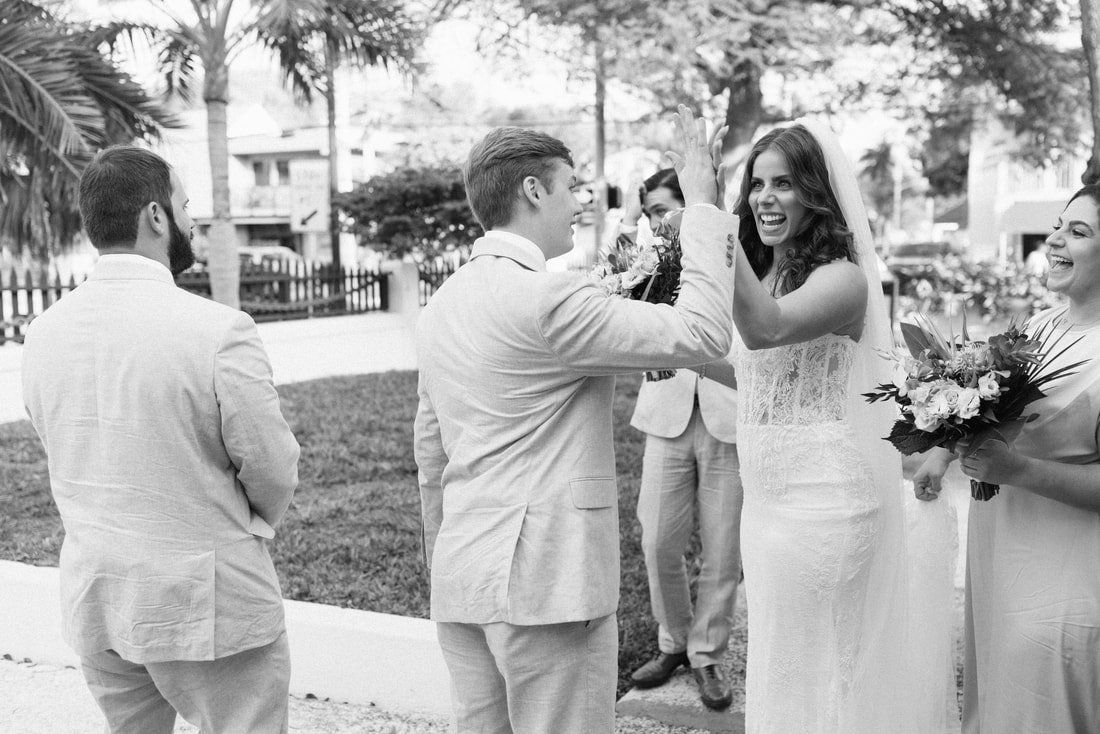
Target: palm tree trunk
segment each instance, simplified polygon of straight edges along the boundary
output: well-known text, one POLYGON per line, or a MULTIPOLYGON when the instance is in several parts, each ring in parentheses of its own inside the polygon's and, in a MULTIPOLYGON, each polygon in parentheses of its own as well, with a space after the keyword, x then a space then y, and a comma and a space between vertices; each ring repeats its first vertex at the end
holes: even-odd
POLYGON ((1095 0, 1080 0, 1083 46, 1087 62, 1090 92, 1090 112, 1093 130, 1093 138, 1092 149, 1086 172, 1082 176, 1082 182, 1087 184, 1100 181, 1100 4, 1095 0))
POLYGON ((209 244, 208 265, 213 299, 233 308, 239 308, 239 262, 235 230, 231 217, 227 123, 228 79, 228 67, 224 63, 205 69, 204 97, 207 113, 207 131, 212 187, 213 220, 207 235, 209 244))
POLYGON ((338 157, 335 97, 335 53, 332 40, 327 38, 325 46, 325 94, 327 114, 329 157, 329 234, 331 242, 332 262, 335 270, 339 272, 342 266, 340 248, 338 208, 336 198, 339 191, 339 182, 337 165, 338 157))

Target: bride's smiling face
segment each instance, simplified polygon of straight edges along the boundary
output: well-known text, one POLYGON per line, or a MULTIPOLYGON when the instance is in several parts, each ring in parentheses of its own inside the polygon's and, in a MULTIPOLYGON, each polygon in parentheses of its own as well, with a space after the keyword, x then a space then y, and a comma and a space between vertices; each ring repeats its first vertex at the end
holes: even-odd
POLYGON ((753 163, 748 202, 761 241, 765 246, 780 247, 793 243, 795 235, 801 231, 808 217, 808 210, 802 203, 785 157, 776 148, 768 148, 759 154, 753 163))

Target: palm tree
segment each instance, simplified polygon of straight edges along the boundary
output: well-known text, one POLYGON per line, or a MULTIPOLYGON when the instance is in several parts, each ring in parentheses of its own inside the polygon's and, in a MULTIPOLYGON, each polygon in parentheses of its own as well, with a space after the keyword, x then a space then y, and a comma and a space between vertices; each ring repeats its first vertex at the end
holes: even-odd
POLYGON ((335 107, 335 72, 338 64, 345 63, 357 68, 379 65, 386 67, 392 64, 407 75, 418 70, 417 50, 423 37, 423 28, 413 24, 412 19, 394 2, 363 1, 322 2, 310 1, 271 3, 261 21, 265 29, 264 41, 278 56, 289 86, 309 103, 315 90, 324 93, 328 129, 330 205, 329 226, 334 267, 340 268, 338 207, 335 202, 338 189, 336 112, 335 107))
MULTIPOLYGON (((331 71, 340 60, 361 66, 392 60, 401 61, 411 57, 419 31, 394 0, 191 0, 188 16, 175 12, 181 4, 154 0, 170 24, 158 27, 133 23, 117 23, 110 26, 111 40, 136 31, 143 31, 156 48, 170 90, 188 91, 196 61, 203 71, 202 96, 207 112, 207 134, 212 182, 213 220, 209 232, 209 266, 213 296, 219 302, 239 308, 239 266, 230 209, 227 115, 230 64, 237 54, 252 42, 273 49, 291 87, 307 98, 316 89, 332 90, 331 71), (326 52, 331 56, 328 67, 324 60, 326 52)), ((335 161, 335 148, 330 146, 330 161, 335 161)), ((330 103, 330 126, 335 116, 330 103)))
POLYGON ((0 23, 0 238, 14 243, 18 251, 28 250, 35 259, 44 261, 50 252, 68 246, 79 229, 77 191, 80 173, 98 150, 110 144, 156 137, 160 127, 173 125, 175 120, 147 95, 145 91, 97 50, 96 35, 87 27, 59 20, 42 6, 27 0, 6 0, 0 23))
POLYGON ((897 165, 894 145, 887 141, 881 143, 868 149, 860 158, 860 177, 866 184, 865 190, 868 199, 875 213, 872 223, 876 237, 881 239, 884 235, 886 225, 895 214, 897 186, 896 181, 897 165))

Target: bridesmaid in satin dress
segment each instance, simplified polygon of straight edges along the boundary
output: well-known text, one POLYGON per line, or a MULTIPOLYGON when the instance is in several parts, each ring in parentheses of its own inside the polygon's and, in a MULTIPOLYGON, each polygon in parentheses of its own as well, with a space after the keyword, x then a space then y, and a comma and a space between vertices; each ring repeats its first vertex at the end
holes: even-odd
MULTIPOLYGON (((1049 266, 1047 288, 1066 296, 1069 304, 1044 311, 1032 320, 1029 329, 1054 320, 1056 330, 1067 332, 1061 346, 1077 341, 1071 349, 1051 360, 1050 369, 1088 359, 1073 375, 1055 380, 1044 389, 1047 395, 1027 408, 1040 417, 1026 425, 1012 446, 978 436, 960 449, 962 471, 973 478, 1002 485, 1000 493, 988 501, 971 501, 967 560, 963 734, 1094 734, 1100 731, 1100 186, 1090 185, 1075 193, 1047 238, 1049 266)), ((935 448, 915 476, 915 491, 920 499, 932 499, 939 493, 941 477, 955 455, 935 448)))

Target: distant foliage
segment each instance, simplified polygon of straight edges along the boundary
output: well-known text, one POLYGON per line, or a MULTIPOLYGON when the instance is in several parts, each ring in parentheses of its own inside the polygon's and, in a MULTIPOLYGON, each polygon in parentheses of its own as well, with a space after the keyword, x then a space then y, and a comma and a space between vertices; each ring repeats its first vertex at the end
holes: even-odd
POLYGON ((1044 278, 1028 273, 1016 263, 991 260, 976 260, 956 255, 949 255, 941 259, 924 264, 891 268, 899 281, 900 311, 905 319, 914 311, 936 314, 954 314, 962 305, 971 305, 984 321, 1004 320, 1014 316, 1029 316, 1063 302, 1059 296, 1046 289, 1044 278))
POLYGON ((456 167, 401 168, 393 172, 373 177, 350 192, 338 195, 335 202, 351 220, 346 229, 359 237, 360 241, 396 259, 410 254, 426 259, 442 252, 471 245, 482 231, 467 203, 460 169, 456 167))

